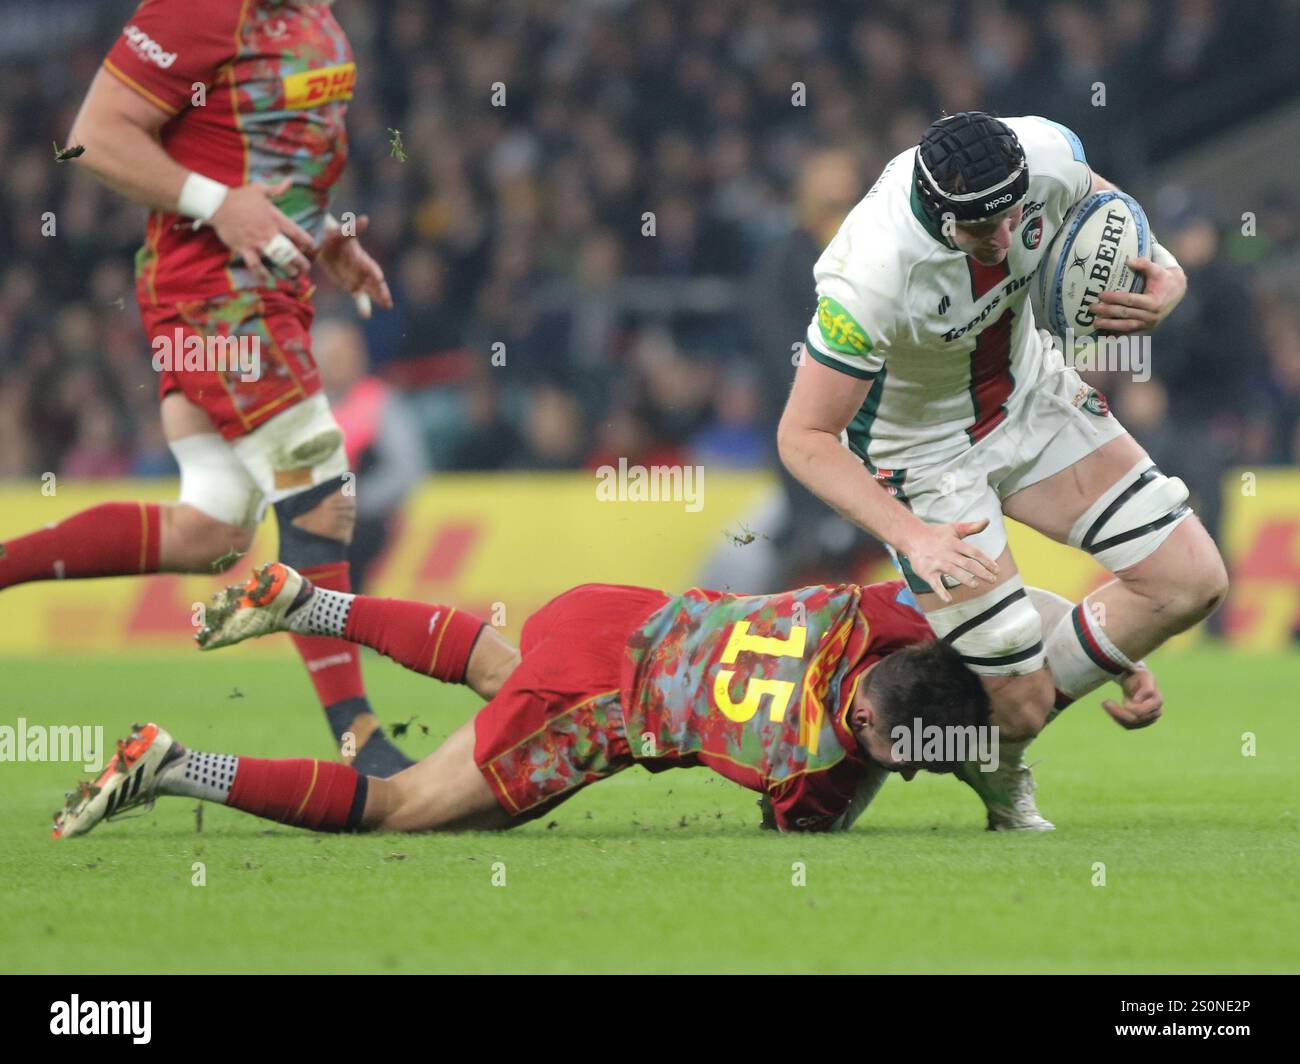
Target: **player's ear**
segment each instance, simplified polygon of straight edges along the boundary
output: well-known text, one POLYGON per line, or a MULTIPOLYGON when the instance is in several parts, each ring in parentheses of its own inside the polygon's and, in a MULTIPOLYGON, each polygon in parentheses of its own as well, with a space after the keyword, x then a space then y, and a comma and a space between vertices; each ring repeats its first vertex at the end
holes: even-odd
POLYGON ((850 727, 855 730, 870 727, 875 724, 877 717, 875 710, 869 698, 865 695, 860 687, 855 695, 853 705, 850 711, 849 718, 850 727))
POLYGON ((855 730, 875 725, 879 714, 867 693, 872 683, 872 674, 882 662, 877 661, 867 667, 854 692, 853 701, 848 717, 849 726, 855 730))

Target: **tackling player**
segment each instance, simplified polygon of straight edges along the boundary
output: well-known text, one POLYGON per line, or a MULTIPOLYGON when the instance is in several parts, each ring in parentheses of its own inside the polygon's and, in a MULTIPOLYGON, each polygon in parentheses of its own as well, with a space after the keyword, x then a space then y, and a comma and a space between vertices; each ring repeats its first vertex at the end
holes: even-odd
MULTIPOLYGON (((998 773, 958 773, 980 793, 1000 826, 1040 831, 1053 827, 1036 809, 1022 748, 1043 728, 1051 713, 1107 679, 1131 676, 1141 657, 1210 614, 1226 594, 1227 576, 1218 549, 1189 508, 1184 483, 1165 476, 1039 330, 1026 297, 1030 280, 1068 211, 1092 192, 1114 187, 1091 171, 1077 136, 1042 117, 998 118, 974 111, 945 117, 929 127, 918 146, 893 158, 815 264, 818 304, 777 439, 786 468, 824 501, 887 544, 938 635, 953 644, 986 685, 1003 739, 998 773), (1004 514, 1090 554, 1117 577, 1048 628, 1031 605, 1007 543, 1004 514)), ((1130 262, 1145 279, 1144 293, 1104 292, 1094 310, 1099 330, 1127 334, 1156 327, 1181 301, 1187 282, 1174 257, 1153 240, 1153 257, 1130 262)))
POLYGON ((309 760, 272 761, 188 752, 153 724, 137 730, 94 785, 83 783, 56 822, 55 838, 81 834, 106 817, 161 794, 198 797, 313 830, 417 831, 503 828, 544 814, 583 787, 639 763, 652 771, 701 765, 768 797, 774 825, 784 830, 824 830, 847 825, 856 794, 859 813, 887 770, 952 769, 939 764, 907 765, 892 758, 893 728, 915 723, 963 728, 987 725, 988 697, 954 650, 937 641, 901 583, 812 587, 777 595, 744 597, 694 589, 678 597, 639 587, 584 585, 558 596, 526 621, 518 654, 482 621, 444 606, 368 598, 316 588, 293 570, 274 562, 209 613, 210 626, 198 638, 207 648, 278 630, 330 634, 370 645, 415 671, 470 685, 489 702, 423 762, 387 780, 370 779, 346 765, 309 760))
MULTIPOLYGON (((423 762, 388 780, 369 779, 347 766, 307 759, 276 761, 189 752, 154 724, 135 730, 94 784, 82 782, 55 820, 55 839, 85 833, 102 820, 164 795, 197 797, 314 830, 416 831, 503 828, 542 815, 583 787, 638 763, 650 770, 702 765, 763 795, 764 825, 784 830, 842 830, 851 827, 893 770, 910 779, 920 767, 945 772, 956 765, 905 763, 894 758, 899 727, 974 729, 988 723, 988 697, 958 654, 934 635, 902 582, 805 588, 784 594, 745 597, 695 589, 677 597, 638 587, 584 585, 557 597, 525 622, 520 654, 479 619, 449 607, 321 590, 281 563, 273 563, 219 600, 198 640, 207 650, 278 630, 329 635, 368 645, 415 672, 472 687, 488 704, 423 762)), ((1128 728, 1144 727, 1160 717, 1160 696, 1150 672, 1141 669, 1126 681, 1125 704, 1103 703, 1112 717, 1128 728)), ((1031 588, 1036 608, 1061 617, 1070 603, 1031 588)))
MULTIPOLYGON (((311 254, 331 279, 356 296, 363 317, 373 302, 392 307, 382 272, 354 237, 366 227, 362 217, 347 232, 328 215, 329 195, 347 160, 345 114, 356 76, 351 47, 327 2, 260 0, 144 0, 102 63, 75 121, 69 142, 85 149, 76 162, 113 189, 150 209, 144 244, 136 259, 137 299, 160 376, 161 423, 182 475, 179 502, 160 505, 125 501, 97 506, 42 530, 0 543, 0 589, 31 581, 169 572, 224 572, 248 546, 268 503, 275 506, 282 556, 324 588, 349 589, 347 549, 355 519, 355 498, 343 490, 348 469, 342 434, 330 412, 311 353, 311 254), (247 362, 232 357, 242 349, 255 353, 247 362)), ((385 775, 411 763, 383 735, 367 701, 357 653, 341 639, 294 637, 336 737, 352 733, 363 769, 385 775)))

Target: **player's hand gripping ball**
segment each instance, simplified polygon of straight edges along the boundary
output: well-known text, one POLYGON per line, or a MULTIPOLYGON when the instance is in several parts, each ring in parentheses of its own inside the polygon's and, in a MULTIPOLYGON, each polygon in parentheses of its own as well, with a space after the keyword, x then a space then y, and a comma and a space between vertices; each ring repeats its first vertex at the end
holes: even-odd
MULTIPOLYGON (((1148 270, 1134 267, 1133 260, 1146 260, 1146 266, 1159 270, 1147 259, 1151 249, 1150 228, 1141 205, 1123 192, 1108 190, 1089 195, 1067 214, 1039 268, 1035 285, 1036 311, 1043 326, 1058 337, 1089 337, 1098 334, 1099 298, 1104 291, 1141 295, 1145 290, 1148 270)), ((1142 327, 1151 327, 1155 322, 1144 322, 1142 327)))

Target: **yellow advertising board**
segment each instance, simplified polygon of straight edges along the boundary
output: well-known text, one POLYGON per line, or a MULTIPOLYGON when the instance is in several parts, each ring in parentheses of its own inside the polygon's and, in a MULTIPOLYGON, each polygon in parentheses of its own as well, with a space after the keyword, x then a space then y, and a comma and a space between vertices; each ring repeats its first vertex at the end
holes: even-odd
MULTIPOLYGON (((409 501, 372 578, 371 594, 448 603, 478 613, 516 636, 526 616, 562 589, 592 581, 686 588, 704 558, 740 528, 743 517, 773 484, 765 474, 708 478, 703 506, 674 502, 609 502, 598 499, 592 474, 446 475, 431 479, 409 501)), ((277 540, 274 518, 267 516, 246 559, 225 575, 166 575, 27 584, 0 592, 0 656, 35 656, 61 653, 190 652, 200 607, 227 584, 245 578, 250 565, 276 558, 277 540)), ((44 496, 40 482, 0 485, 0 540, 10 538, 100 503, 117 500, 162 501, 175 498, 175 482, 146 481, 58 487, 56 495, 44 496)))
POLYGON ((1225 502, 1221 549, 1228 560, 1232 584, 1225 610, 1224 627, 1227 640, 1244 649, 1273 650, 1295 644, 1300 631, 1300 469, 1235 472, 1224 480, 1225 502))
MULTIPOLYGON (((744 548, 747 518, 776 484, 767 473, 710 476, 704 505, 692 507, 680 502, 608 502, 599 498, 590 473, 495 475, 446 475, 433 478, 413 495, 372 578, 371 594, 446 603, 478 613, 516 636, 525 617, 557 592, 583 582, 598 581, 683 589, 695 583, 706 560, 720 547, 744 548)), ((246 575, 250 564, 276 557, 275 520, 267 518, 247 559, 227 575, 163 576, 29 584, 0 592, 0 656, 190 652, 199 606, 228 583, 246 575)), ((1289 643, 1300 619, 1300 470, 1229 478, 1223 546, 1235 579, 1225 616, 1227 636, 1241 648, 1275 649, 1289 643)), ((58 487, 57 494, 45 495, 39 482, 0 485, 0 539, 13 537, 104 501, 131 499, 162 501, 176 497, 174 481, 139 481, 58 487)), ((1075 601, 1110 578, 1092 559, 1011 522, 1010 544, 1027 583, 1049 588, 1075 601)), ((869 575, 883 580, 896 575, 886 561, 869 575)), ((251 652, 284 652, 279 640, 271 640, 251 652)))

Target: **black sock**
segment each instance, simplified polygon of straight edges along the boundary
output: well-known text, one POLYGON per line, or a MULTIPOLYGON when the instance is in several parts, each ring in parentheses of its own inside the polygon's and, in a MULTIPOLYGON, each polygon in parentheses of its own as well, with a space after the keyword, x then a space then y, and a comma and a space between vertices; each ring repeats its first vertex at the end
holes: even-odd
MULTIPOLYGON (((377 727, 357 752, 352 765, 359 773, 385 779, 416 763, 393 744, 381 727, 377 727)), ((350 729, 354 720, 363 713, 373 713, 365 697, 356 697, 327 707, 325 712, 336 741, 342 743, 344 734, 350 729)))
POLYGON ((362 774, 381 778, 388 778, 416 763, 394 745, 381 728, 377 728, 358 752, 353 762, 353 767, 362 774))

